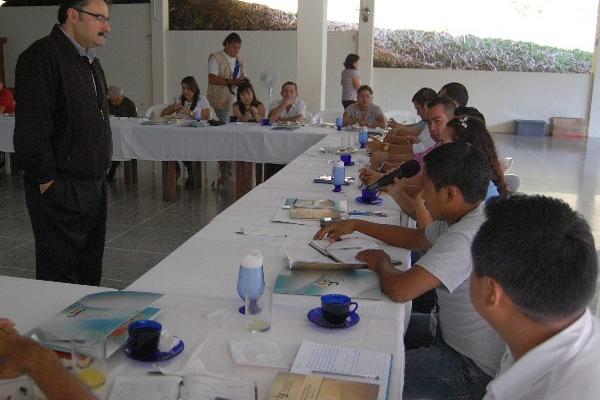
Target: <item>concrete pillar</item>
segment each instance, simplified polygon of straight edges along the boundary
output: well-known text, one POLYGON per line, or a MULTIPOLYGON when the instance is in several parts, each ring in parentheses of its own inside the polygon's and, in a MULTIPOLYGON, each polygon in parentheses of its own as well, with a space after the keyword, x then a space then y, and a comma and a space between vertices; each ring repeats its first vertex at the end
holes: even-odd
POLYGON ((590 103, 588 126, 588 137, 600 138, 600 65, 599 58, 600 24, 600 0, 597 15, 597 23, 595 43, 592 66, 593 81, 592 88, 592 93, 590 103))
POLYGON ((358 38, 358 54, 360 57, 360 68, 361 82, 364 84, 373 85, 372 76, 373 69, 374 41, 374 22, 375 4, 376 0, 361 0, 359 15, 358 38), (368 20, 364 22, 364 15, 365 8, 369 10, 368 20))
POLYGON ((306 101, 308 110, 314 114, 325 108, 327 49, 327 0, 298 0, 297 45, 297 83, 301 98, 306 101))
POLYGON ((166 33, 169 29, 169 23, 168 0, 152 0, 151 5, 152 47, 152 82, 153 104, 158 104, 165 103, 167 98, 166 89, 167 64, 166 45, 166 33))

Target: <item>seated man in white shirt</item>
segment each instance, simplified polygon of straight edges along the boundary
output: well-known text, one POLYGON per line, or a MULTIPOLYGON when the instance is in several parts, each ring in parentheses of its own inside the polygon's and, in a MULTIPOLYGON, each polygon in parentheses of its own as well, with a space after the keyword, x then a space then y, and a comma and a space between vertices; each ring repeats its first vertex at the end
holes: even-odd
POLYGON ((394 301, 405 303, 433 289, 437 292, 439 310, 431 315, 423 313, 413 313, 404 340, 407 349, 403 399, 481 399, 489 382, 497 372, 504 349, 502 341, 497 333, 474 309, 469 296, 469 280, 471 272, 471 242, 484 220, 483 204, 492 172, 486 157, 480 150, 466 144, 450 143, 436 148, 426 155, 422 174, 425 203, 435 221, 425 228, 414 229, 353 219, 337 222, 322 229, 315 235, 315 239, 329 238, 335 240, 356 231, 396 246, 414 250, 428 250, 409 270, 401 271, 393 266, 389 256, 381 250, 368 250, 358 253, 356 257, 377 273, 383 292, 394 301))
POLYGON ((282 99, 273 101, 270 105, 270 111, 268 117, 271 121, 278 122, 304 122, 306 111, 306 105, 304 101, 298 98, 297 84, 291 81, 287 81, 282 86, 281 93, 282 99))
POLYGON ((585 220, 561 200, 540 196, 519 195, 496 203, 491 203, 486 210, 487 220, 481 227, 472 244, 473 268, 470 291, 474 307, 500 335, 507 345, 498 376, 488 385, 485 400, 566 399, 588 400, 600 399, 600 322, 587 307, 594 294, 598 273, 597 256, 593 237, 585 220))

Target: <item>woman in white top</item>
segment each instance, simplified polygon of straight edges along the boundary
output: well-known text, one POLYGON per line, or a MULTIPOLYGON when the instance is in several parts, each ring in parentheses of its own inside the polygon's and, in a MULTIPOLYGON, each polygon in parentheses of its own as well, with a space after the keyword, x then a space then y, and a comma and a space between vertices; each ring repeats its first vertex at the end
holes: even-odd
POLYGON ((188 76, 181 80, 181 95, 179 100, 165 108, 161 113, 161 116, 168 116, 174 114, 176 114, 191 118, 195 118, 197 112, 199 112, 202 120, 210 120, 210 106, 208 100, 200 91, 197 83, 194 77, 188 76))
POLYGON ((343 125, 346 126, 353 125, 366 126, 370 128, 385 128, 387 123, 385 116, 380 107, 374 104, 373 103, 373 90, 367 85, 363 85, 358 90, 358 101, 355 103, 347 107, 343 115, 343 125))
MULTIPOLYGON (((195 119, 197 113, 199 113, 202 120, 210 120, 210 106, 206 97, 200 93, 196 80, 191 76, 187 76, 181 80, 181 95, 180 99, 166 108, 161 112, 161 116, 169 116, 175 114, 182 117, 195 119)), ((192 161, 184 161, 188 175, 185 185, 188 189, 192 187, 195 180, 192 161)), ((181 176, 181 169, 178 163, 176 163, 177 177, 181 176)))
POLYGON ((358 62, 360 58, 357 54, 350 53, 347 56, 344 63, 345 68, 341 74, 342 98, 341 98, 344 109, 357 101, 357 91, 361 86, 361 82, 358 70, 358 62))

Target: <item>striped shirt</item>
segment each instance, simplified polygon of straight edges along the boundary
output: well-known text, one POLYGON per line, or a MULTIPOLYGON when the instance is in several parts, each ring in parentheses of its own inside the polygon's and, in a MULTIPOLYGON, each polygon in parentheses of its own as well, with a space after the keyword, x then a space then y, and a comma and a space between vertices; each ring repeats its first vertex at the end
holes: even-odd
POLYGON ((354 86, 353 79, 356 78, 360 78, 359 73, 357 69, 344 69, 341 74, 342 96, 342 101, 357 101, 357 90, 354 86))

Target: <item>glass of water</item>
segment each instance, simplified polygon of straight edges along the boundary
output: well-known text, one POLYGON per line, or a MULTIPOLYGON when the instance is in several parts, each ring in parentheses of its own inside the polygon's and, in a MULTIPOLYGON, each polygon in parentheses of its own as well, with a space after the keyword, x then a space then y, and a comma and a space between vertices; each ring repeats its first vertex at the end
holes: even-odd
POLYGON ((80 340, 75 338, 71 340, 71 350, 73 373, 85 384, 91 388, 96 388, 102 386, 106 380, 106 364, 107 352, 106 348, 107 342, 107 338, 80 340))
POLYGON ((255 293, 248 293, 245 297, 245 327, 253 333, 264 332, 269 330, 271 326, 272 296, 272 291, 266 284, 261 294, 257 296, 255 293))

